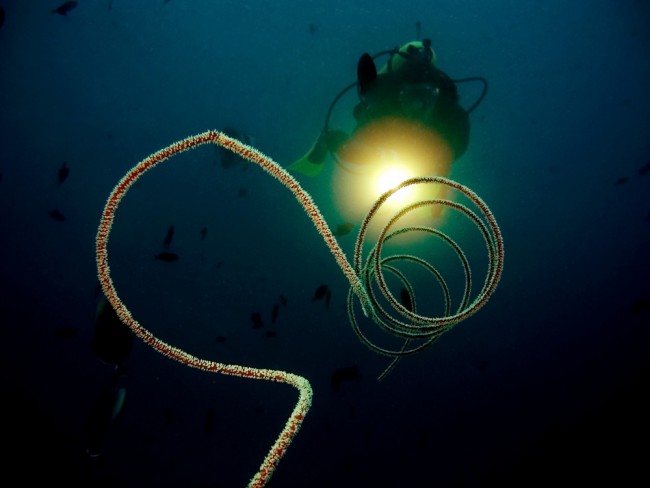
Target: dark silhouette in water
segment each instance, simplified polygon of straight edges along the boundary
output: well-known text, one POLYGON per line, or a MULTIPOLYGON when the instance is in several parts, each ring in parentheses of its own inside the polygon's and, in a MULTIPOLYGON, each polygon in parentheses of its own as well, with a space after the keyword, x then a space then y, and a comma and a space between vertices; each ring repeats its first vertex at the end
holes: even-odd
POLYGON ((628 179, 627 177, 620 177, 616 180, 615 185, 620 185, 625 183, 629 180, 628 179))
MULTIPOLYGON (((228 169, 238 166, 245 170, 249 165, 249 161, 248 161, 237 154, 227 149, 217 146, 215 148, 215 152, 220 161, 223 168, 228 169)), ((252 140, 249 135, 231 126, 226 126, 222 132, 228 136, 239 140, 245 144, 251 144, 252 140)))
POLYGON ((163 247, 168 250, 172 242, 174 233, 174 226, 170 225, 168 229, 165 237, 163 243, 163 247))
POLYGON ((57 186, 61 186, 66 180, 69 174, 70 170, 66 163, 64 162, 61 166, 58 171, 58 175, 57 186))
POLYGON ((176 254, 171 252, 165 251, 162 252, 154 256, 155 259, 160 261, 167 262, 174 262, 178 260, 180 257, 176 254))
POLYGON ((91 345, 91 349, 96 356, 103 362, 107 364, 113 365, 123 371, 126 358, 130 355, 133 345, 133 333, 130 328, 120 320, 115 310, 104 296, 102 296, 97 307, 94 336, 91 345))
POLYGON ((402 287, 400 293, 400 299, 402 304, 408 311, 413 312, 413 301, 411 296, 408 290, 404 287, 402 287))
POLYGON ((56 221, 62 222, 66 220, 64 214, 57 209, 54 209, 49 212, 48 213, 49 217, 56 221))
POLYGON ((60 5, 56 8, 51 10, 52 13, 58 14, 63 16, 67 15, 70 11, 74 10, 78 5, 78 1, 67 1, 60 5))
POLYGON ((92 352, 104 363, 114 367, 110 385, 102 390, 96 399, 86 420, 83 432, 87 455, 92 458, 98 457, 101 453, 101 447, 112 425, 122 410, 126 396, 126 388, 120 384, 126 376, 125 361, 130 354, 133 346, 133 334, 130 328, 121 321, 106 297, 102 295, 99 301, 96 315, 94 336, 91 345, 92 352))
POLYGON ((251 319, 253 326, 254 329, 261 328, 263 327, 263 321, 259 312, 253 312, 251 315, 251 319))
POLYGON ((312 298, 312 301, 316 301, 325 298, 329 289, 329 288, 327 284, 323 284, 319 286, 316 289, 312 298))
POLYGON ((331 297, 331 291, 327 284, 322 284, 316 288, 312 300, 313 301, 323 300, 326 308, 329 308, 331 297))
POLYGON ((335 230, 333 231, 333 235, 336 237, 340 237, 348 234, 352 230, 354 226, 352 223, 346 222, 344 223, 338 224, 335 230))

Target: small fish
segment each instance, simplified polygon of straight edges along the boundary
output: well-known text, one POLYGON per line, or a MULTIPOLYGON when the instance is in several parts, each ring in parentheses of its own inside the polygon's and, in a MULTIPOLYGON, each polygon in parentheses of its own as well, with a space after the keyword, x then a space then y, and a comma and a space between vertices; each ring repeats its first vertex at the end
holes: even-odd
POLYGON ((404 287, 402 287, 400 293, 400 299, 402 304, 408 311, 413 312, 413 301, 411 295, 408 290, 404 287))
POLYGON ((643 176, 644 175, 649 172, 650 172, 650 161, 647 162, 647 163, 638 170, 639 174, 643 176))
POLYGON ((253 312, 250 317, 253 325, 254 330, 255 329, 264 327, 263 326, 263 321, 259 312, 253 312))
POLYGON ((165 237, 163 242, 163 246, 165 249, 169 249, 170 245, 171 245, 174 233, 174 226, 170 225, 167 231, 167 233, 165 237))
POLYGON ((331 291, 332 290, 328 289, 325 296, 325 307, 328 308, 329 308, 331 297, 331 291))
POLYGON ((5 17, 5 12, 4 8, 0 7, 0 26, 1 28, 4 23, 5 17))
POLYGON ((279 306, 278 304, 274 304, 272 309, 271 320, 272 324, 275 324, 279 311, 279 306))
POLYGON ((215 340, 216 340, 217 343, 224 343, 226 341, 226 337, 221 335, 218 335, 215 340))
POLYGON ((58 209, 54 209, 47 213, 53 220, 61 222, 65 221, 66 219, 62 212, 61 213, 58 209))
POLYGON ((349 233, 354 227, 355 226, 351 223, 347 222, 339 224, 338 225, 335 231, 334 229, 333 236, 338 237, 343 236, 349 233))
POLYGON ((159 260, 165 262, 173 262, 178 261, 179 257, 177 254, 171 252, 165 251, 153 256, 157 260, 159 260))
POLYGON ((319 286, 318 286, 315 291, 313 296, 312 301, 323 299, 326 295, 329 288, 327 284, 323 284, 319 286))
POLYGON ((481 371, 485 371, 488 369, 489 365, 489 361, 485 359, 479 362, 479 370, 481 371))
POLYGON ((205 226, 201 228, 200 234, 200 238, 202 241, 205 240, 206 236, 207 236, 208 228, 205 226))
POLYGON ((273 338, 277 337, 277 332, 269 330, 270 331, 266 331, 264 335, 267 338, 273 338))
POLYGON ((61 166, 58 171, 58 175, 57 186, 61 186, 67 178, 69 174, 70 170, 66 163, 64 162, 61 166))
POLYGON ((286 307, 288 303, 287 297, 281 294, 279 298, 280 302, 282 306, 286 307))
POLYGON ((238 189, 238 196, 240 197, 244 197, 247 195, 248 191, 246 188, 242 187, 238 189))
POLYGON ((627 177, 620 177, 616 180, 615 185, 620 185, 625 183, 629 180, 628 179, 627 177))
POLYGON ((317 28, 315 24, 314 23, 310 23, 308 26, 309 30, 312 35, 316 32, 317 28))
POLYGON ((416 21, 416 40, 420 40, 421 32, 421 23, 418 19, 418 21, 416 21))
POLYGON ((78 1, 66 1, 56 8, 51 10, 52 13, 55 13, 63 16, 67 15, 70 11, 74 10, 78 5, 78 1))
POLYGON ((353 366, 344 367, 335 369, 332 373, 330 378, 331 386, 334 391, 339 392, 341 384, 345 381, 360 381, 361 377, 359 372, 358 367, 353 365, 353 366))

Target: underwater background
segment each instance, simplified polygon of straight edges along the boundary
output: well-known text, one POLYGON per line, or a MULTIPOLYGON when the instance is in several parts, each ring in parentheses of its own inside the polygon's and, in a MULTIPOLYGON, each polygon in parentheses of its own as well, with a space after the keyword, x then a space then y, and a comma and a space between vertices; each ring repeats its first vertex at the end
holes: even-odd
MULTIPOLYGON (((184 137, 212 129, 232 128, 284 168, 310 149, 335 94, 355 80, 358 56, 400 46, 420 35, 431 38, 440 68, 453 78, 482 76, 489 82, 488 94, 472 115, 469 150, 452 167, 451 178, 471 188, 489 205, 504 234, 504 272, 495 294, 479 312, 454 327, 429 348, 400 362, 384 380, 376 381, 390 360, 366 348, 350 327, 346 307, 349 283, 291 193, 257 167, 225 166, 212 146, 175 157, 143 176, 120 205, 111 240, 110 268, 120 295, 140 324, 165 341, 204 359, 292 372, 308 378, 314 389, 313 405, 268 487, 436 486, 441 487, 537 486, 563 481, 582 486, 597 482, 628 486, 649 481, 643 447, 648 435, 650 276, 650 4, 645 0, 537 1, 339 1, 81 0, 67 11, 59 1, 0 1, 0 256, 0 302, 2 313, 3 473, 25 485, 43 478, 73 486, 132 487, 241 487, 250 480, 293 409, 297 393, 286 385, 205 373, 166 358, 134 336, 115 378, 115 365, 102 360, 94 347, 100 298, 95 260, 95 238, 105 200, 123 175, 146 156, 184 137), (99 435, 94 456, 88 456, 89 418, 117 388, 121 393, 118 416, 99 435), (331 292, 326 301, 313 296, 322 284, 331 292), (159 259, 164 251, 179 257, 174 263, 159 259)), ((334 228, 338 222, 329 178, 297 177, 334 228)), ((354 94, 337 104, 336 125, 347 126, 354 94)), ((469 105, 481 90, 460 84, 461 103, 469 105)), ((357 228, 338 239, 350 260, 357 228)))

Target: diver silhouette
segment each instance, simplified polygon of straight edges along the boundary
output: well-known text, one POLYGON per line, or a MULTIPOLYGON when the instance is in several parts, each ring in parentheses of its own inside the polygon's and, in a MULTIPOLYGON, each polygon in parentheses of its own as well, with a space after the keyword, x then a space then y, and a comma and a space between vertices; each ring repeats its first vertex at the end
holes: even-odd
POLYGON ((310 176, 317 176, 323 168, 326 156, 330 154, 337 163, 349 166, 366 164, 368 157, 377 157, 378 151, 394 151, 393 140, 401 138, 404 131, 416 132, 419 138, 435 140, 436 150, 446 152, 444 165, 436 171, 438 176, 448 176, 450 164, 465 153, 469 142, 470 128, 469 114, 482 102, 487 90, 487 81, 480 76, 453 80, 443 71, 437 67, 437 59, 429 38, 405 43, 402 47, 380 52, 374 55, 363 53, 358 60, 357 71, 357 80, 340 91, 329 106, 323 127, 315 143, 305 155, 289 166, 290 171, 310 176), (356 87, 359 100, 352 112, 356 125, 351 134, 330 128, 330 120, 334 107, 344 94, 356 87), (467 109, 460 106, 457 83, 478 81, 483 84, 482 92, 476 101, 467 109), (375 59, 388 54, 388 61, 379 71, 376 67, 375 59))
POLYGON ((116 419, 122 410, 126 396, 126 389, 125 385, 127 373, 125 363, 133 347, 133 332, 119 318, 114 309, 102 294, 97 308, 94 337, 91 343, 91 350, 102 362, 112 367, 112 371, 109 384, 102 388, 93 405, 86 420, 84 428, 84 439, 87 457, 96 458, 101 454, 101 447, 110 430, 111 425, 116 419))

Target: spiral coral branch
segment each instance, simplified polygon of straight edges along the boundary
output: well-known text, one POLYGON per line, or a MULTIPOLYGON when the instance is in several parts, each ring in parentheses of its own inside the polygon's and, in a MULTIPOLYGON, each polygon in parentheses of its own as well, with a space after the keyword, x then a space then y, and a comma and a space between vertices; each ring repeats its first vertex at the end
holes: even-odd
POLYGON ((495 290, 503 269, 503 241, 496 221, 485 203, 468 188, 442 177, 424 177, 408 180, 381 196, 368 213, 361 226, 354 253, 354 268, 348 261, 321 213, 311 197, 290 174, 272 160, 254 148, 217 131, 207 131, 176 142, 144 159, 125 175, 111 193, 105 205, 96 238, 96 263, 100 282, 104 293, 119 317, 139 338, 162 354, 183 364, 205 371, 241 377, 289 384, 298 390, 299 396, 291 415, 248 486, 252 488, 261 488, 266 485, 301 426, 311 405, 312 389, 307 379, 289 372, 225 364, 195 357, 158 339, 137 321, 119 297, 110 274, 107 247, 117 208, 130 187, 146 172, 169 158, 204 144, 214 143, 258 165, 292 192, 321 235, 340 268, 350 282, 350 292, 348 296, 348 313, 353 329, 365 345, 378 352, 395 358, 379 378, 384 377, 402 356, 420 351, 431 344, 451 326, 469 317, 484 305, 495 290), (468 305, 471 276, 468 262, 459 246, 441 231, 425 227, 409 227, 389 232, 398 220, 413 209, 428 205, 442 205, 458 210, 472 220, 479 229, 486 243, 489 261, 487 277, 481 291, 472 303, 468 305), (429 232, 446 242, 460 258, 465 274, 465 292, 458 311, 450 315, 450 301, 448 287, 437 270, 423 259, 408 255, 381 257, 384 242, 403 232, 429 232), (409 185, 430 183, 446 185, 463 193, 478 207, 486 222, 465 206, 448 200, 424 200, 399 211, 384 228, 379 239, 363 264, 361 252, 368 225, 380 206, 396 191, 409 185), (399 278, 410 295, 414 296, 411 285, 403 274, 390 263, 397 260, 407 260, 418 264, 434 275, 445 293, 445 314, 441 317, 425 317, 418 314, 413 299, 413 309, 409 310, 397 302, 388 289, 382 273, 386 270, 399 278), (391 351, 375 345, 360 332, 354 313, 353 296, 358 299, 365 316, 392 334, 406 340, 398 351, 391 351), (393 317, 381 308, 371 288, 373 280, 377 282, 382 293, 397 314, 412 322, 407 323, 393 317), (413 339, 422 339, 425 343, 409 348, 413 339))
POLYGON ((380 380, 393 368, 399 358, 422 350, 430 345, 453 326, 477 312, 494 292, 502 274, 504 253, 502 235, 494 217, 486 204, 470 189, 456 182, 440 176, 410 178, 381 195, 368 212, 361 226, 354 250, 354 272, 363 277, 363 284, 374 311, 373 316, 375 322, 392 335, 407 339, 399 350, 389 350, 374 343, 362 332, 354 313, 353 294, 348 295, 348 315, 354 331, 366 346, 377 352, 395 358, 380 376, 380 380), (485 242, 488 256, 488 271, 483 286, 473 301, 469 304, 472 282, 471 270, 468 260, 460 246, 445 233, 431 227, 413 226, 392 230, 403 217, 421 207, 435 207, 440 205, 455 210, 464 215, 478 228, 485 242), (464 293, 457 311, 450 314, 448 287, 439 272, 430 264, 423 260, 416 261, 415 257, 401 254, 382 258, 384 244, 395 236, 410 232, 423 232, 435 237, 447 244, 460 260, 465 276, 464 293), (399 303, 390 291, 384 276, 384 270, 394 273, 394 268, 386 263, 397 260, 407 260, 416 262, 435 276, 445 295, 445 313, 438 317, 425 317, 413 310, 408 310, 399 303), (362 253, 365 236, 372 220, 386 201, 396 192, 411 185, 425 185, 429 184, 448 186, 464 195, 478 210, 482 217, 463 204, 447 199, 434 199, 415 202, 398 211, 384 226, 377 241, 364 260, 362 253), (397 316, 392 316, 383 309, 372 289, 374 282, 397 316), (409 349, 411 339, 417 339, 425 341, 409 349))

